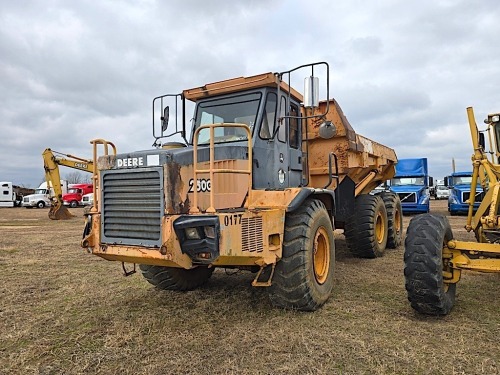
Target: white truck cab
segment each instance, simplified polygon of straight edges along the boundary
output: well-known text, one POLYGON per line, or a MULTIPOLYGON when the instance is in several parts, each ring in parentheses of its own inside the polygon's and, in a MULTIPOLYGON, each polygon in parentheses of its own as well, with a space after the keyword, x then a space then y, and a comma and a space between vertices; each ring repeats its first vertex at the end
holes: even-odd
MULTIPOLYGON (((36 189, 34 194, 28 195, 23 198, 22 206, 27 208, 31 208, 35 207, 39 208, 43 208, 51 205, 51 199, 54 195, 54 191, 52 187, 48 188, 47 186, 47 182, 44 182, 36 189)), ((68 184, 66 180, 61 180, 61 188, 64 194, 66 193, 68 188, 68 184)))

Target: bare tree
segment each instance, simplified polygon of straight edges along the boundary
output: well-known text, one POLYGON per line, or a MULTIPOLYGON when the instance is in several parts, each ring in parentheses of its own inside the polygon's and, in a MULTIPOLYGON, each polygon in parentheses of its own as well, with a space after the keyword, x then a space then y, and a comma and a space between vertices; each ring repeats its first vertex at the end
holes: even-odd
POLYGON ((90 175, 85 174, 85 175, 80 172, 76 171, 65 174, 65 178, 69 184, 89 183, 91 179, 90 175))

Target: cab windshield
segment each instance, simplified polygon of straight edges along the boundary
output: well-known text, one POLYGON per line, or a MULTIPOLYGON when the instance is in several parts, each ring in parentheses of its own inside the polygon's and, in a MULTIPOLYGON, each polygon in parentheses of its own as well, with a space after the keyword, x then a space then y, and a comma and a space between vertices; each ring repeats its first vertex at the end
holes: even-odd
MULTIPOLYGON (((205 125, 221 123, 232 124, 230 123, 241 124, 246 124, 252 131, 255 124, 260 102, 262 94, 259 92, 234 96, 200 102, 197 106, 194 129, 198 129, 200 126, 205 125)), ((247 134, 244 129, 235 127, 222 127, 214 129, 214 143, 220 143, 238 141, 247 139, 247 134)), ((198 144, 206 144, 210 142, 210 134, 209 129, 202 129, 199 133, 198 144)))
POLYGON ((457 177, 453 177, 453 185, 467 184, 471 184, 472 180, 472 176, 455 176, 457 177))
POLYGON ((424 177, 402 177, 400 178, 393 178, 391 181, 391 185, 394 186, 415 185, 424 185, 425 181, 424 177))
POLYGON ((80 193, 81 191, 81 189, 74 188, 70 188, 69 190, 68 188, 68 193, 80 193))
POLYGON ((48 193, 47 190, 48 189, 35 189, 35 193, 33 194, 46 194, 48 193))

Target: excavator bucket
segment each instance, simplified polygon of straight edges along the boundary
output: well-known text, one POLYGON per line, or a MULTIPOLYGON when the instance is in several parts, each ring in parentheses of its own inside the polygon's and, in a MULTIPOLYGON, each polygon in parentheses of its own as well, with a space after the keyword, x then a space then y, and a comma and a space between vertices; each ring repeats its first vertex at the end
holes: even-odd
POLYGON ((51 220, 67 220, 71 219, 76 216, 72 214, 68 210, 65 206, 61 205, 59 206, 53 206, 51 207, 48 215, 51 220))

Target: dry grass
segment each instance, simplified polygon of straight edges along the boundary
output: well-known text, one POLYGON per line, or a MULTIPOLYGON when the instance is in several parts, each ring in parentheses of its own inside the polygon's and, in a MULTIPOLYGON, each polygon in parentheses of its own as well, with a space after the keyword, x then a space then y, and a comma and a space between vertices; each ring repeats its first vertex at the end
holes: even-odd
MULTIPOLYGON (((353 259, 346 252, 342 234, 337 239, 336 285, 333 296, 322 309, 314 313, 299 313, 275 309, 269 303, 265 289, 251 288, 252 275, 247 273, 227 274, 222 270, 217 270, 204 288, 186 293, 176 293, 155 290, 138 275, 126 278, 122 277, 120 264, 105 261, 87 254, 79 247, 83 219, 55 222, 47 219, 47 210, 0 209, 0 374, 80 374, 84 373, 119 374, 349 374, 500 374, 499 338, 500 334, 500 275, 466 273, 458 287, 457 304, 449 316, 443 318, 421 317, 407 304, 403 275, 402 248, 387 253, 383 258, 368 260, 353 259)), ((463 231, 464 217, 450 217, 457 238, 471 238, 463 231)), ((446 213, 446 203, 432 201, 433 211, 446 213)), ((405 216, 405 227, 410 218, 405 216)))

